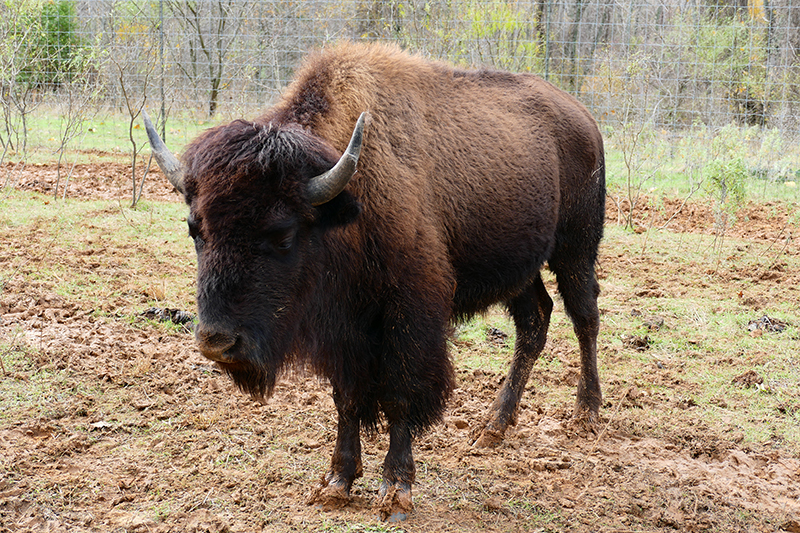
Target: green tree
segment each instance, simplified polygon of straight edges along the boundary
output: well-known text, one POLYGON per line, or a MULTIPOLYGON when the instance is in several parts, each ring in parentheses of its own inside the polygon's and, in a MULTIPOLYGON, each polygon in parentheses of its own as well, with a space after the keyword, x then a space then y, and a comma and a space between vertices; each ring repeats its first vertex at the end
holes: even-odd
POLYGON ((68 83, 83 66, 76 58, 81 57, 83 44, 78 33, 76 9, 74 0, 49 0, 41 2, 29 2, 30 10, 25 16, 27 26, 39 29, 28 38, 34 38, 27 49, 28 57, 23 59, 26 64, 20 73, 20 82, 33 84, 39 88, 57 88, 63 83, 68 83))

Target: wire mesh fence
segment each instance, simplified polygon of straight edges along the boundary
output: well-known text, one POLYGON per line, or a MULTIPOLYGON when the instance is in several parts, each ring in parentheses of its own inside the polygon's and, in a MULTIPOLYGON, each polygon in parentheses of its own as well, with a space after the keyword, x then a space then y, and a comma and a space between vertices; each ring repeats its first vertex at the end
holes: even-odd
POLYGON ((771 176, 793 171, 800 163, 786 160, 787 147, 796 144, 800 109, 800 7, 788 0, 301 0, 13 0, 0 3, 0 103, 3 119, 0 135, 4 157, 25 152, 30 119, 44 113, 60 121, 59 142, 76 138, 85 130, 87 114, 137 115, 142 106, 169 117, 186 116, 199 120, 214 117, 253 116, 274 100, 308 50, 342 39, 392 41, 420 54, 465 66, 490 67, 537 74, 584 101, 608 134, 624 144, 626 132, 633 131, 639 144, 649 133, 664 142, 725 127, 732 128, 758 159, 751 166, 768 168, 771 176), (775 153, 763 158, 764 139, 773 145, 775 153))

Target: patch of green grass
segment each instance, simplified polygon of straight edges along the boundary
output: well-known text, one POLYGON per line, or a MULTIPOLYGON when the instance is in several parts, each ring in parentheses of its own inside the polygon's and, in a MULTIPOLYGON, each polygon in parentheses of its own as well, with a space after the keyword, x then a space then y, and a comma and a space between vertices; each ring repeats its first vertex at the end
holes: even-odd
POLYGON ((562 512, 558 509, 544 507, 528 499, 516 499, 507 502, 508 507, 513 511, 521 511, 525 513, 525 521, 531 525, 541 528, 555 528, 554 531, 562 531, 565 524, 565 520, 562 512))
MULTIPOLYGON (((716 129, 702 126, 680 131, 658 130, 646 125, 631 124, 603 127, 606 144, 606 172, 609 189, 624 196, 631 190, 635 193, 640 191, 647 195, 665 195, 679 198, 686 197, 700 181, 707 177, 704 173, 708 165, 729 158, 726 150, 741 157, 747 169, 748 177, 744 184, 746 199, 800 201, 800 153, 797 142, 779 130, 759 127, 741 127, 730 125, 716 129)), ((702 196, 707 194, 702 187, 695 195, 702 196)))
MULTIPOLYGON (((723 158, 713 147, 721 143, 729 145, 740 154, 748 169, 748 179, 744 182, 746 200, 765 200, 800 201, 800 144, 779 130, 766 128, 729 126, 719 129, 699 127, 679 131, 659 130, 632 124, 633 131, 639 131, 639 141, 632 146, 630 132, 625 131, 626 127, 605 125, 607 185, 613 195, 625 197, 631 187, 651 197, 666 196, 682 198, 690 194, 704 177, 704 167, 723 158)), ((129 117, 123 113, 103 111, 90 116, 83 127, 81 135, 70 142, 64 163, 84 163, 111 160, 119 162, 130 162, 132 146, 129 139, 129 117)), ((29 115, 28 163, 55 163, 58 159, 61 122, 57 108, 44 104, 29 115)), ((165 135, 167 144, 173 152, 180 154, 189 142, 206 129, 242 116, 220 113, 211 119, 202 114, 184 113, 169 116, 165 135)), ((143 156, 148 154, 147 141, 141 117, 134 121, 134 136, 143 156)), ((696 197, 708 197, 708 192, 701 188, 693 193, 696 197)), ((8 154, 7 161, 17 161, 17 154, 8 154)), ((154 117, 157 110, 149 109, 154 117)))
POLYGON ((0 420, 10 426, 41 418, 60 418, 63 399, 79 394, 80 385, 69 377, 69 373, 52 367, 39 357, 34 349, 26 345, 24 340, 17 340, 10 343, 0 341, 0 353, 5 371, 0 389, 0 420))
POLYGON ((479 315, 468 321, 457 326, 451 348, 459 367, 470 369, 480 368, 497 372, 505 372, 513 354, 516 335, 514 323, 501 308, 496 307, 486 313, 479 315))
MULTIPOLYGON (((800 406, 800 368, 796 353, 798 315, 796 305, 780 284, 759 284, 759 275, 769 267, 763 252, 769 243, 752 243, 728 238, 720 254, 710 251, 711 236, 652 231, 644 251, 640 246, 643 237, 610 225, 604 246, 630 265, 631 269, 615 268, 613 279, 603 279, 600 305, 604 310, 600 337, 602 374, 604 383, 635 384, 654 398, 655 405, 670 412, 669 417, 655 416, 646 407, 639 413, 630 410, 625 416, 634 423, 650 424, 655 418, 666 436, 675 428, 702 421, 718 431, 742 431, 746 442, 781 442, 795 448, 800 446, 795 405, 800 406), (751 336, 747 323, 766 315, 786 321, 790 325, 781 333, 765 332, 759 336, 751 336), (751 370, 763 378, 764 386, 746 388, 733 379, 751 370), (624 345, 622 338, 631 335, 649 338, 647 349, 639 352, 624 345), (662 327, 650 329, 645 325, 652 316, 663 319, 662 327), (757 310, 747 303, 750 295, 758 296, 764 307, 757 310), (604 365, 602 360, 610 354, 613 360, 604 365)), ((800 267, 800 258, 795 254, 784 254, 782 272, 796 272, 800 267)), ((618 395, 625 391, 618 385, 607 388, 618 395)), ((614 403, 618 398, 606 396, 614 403)))
MULTIPOLYGON (((101 113, 93 116, 86 121, 79 136, 71 141, 67 148, 65 162, 89 163, 109 160, 120 161, 129 161, 133 147, 129 138, 130 117, 120 113, 101 113)), ((58 159, 58 152, 61 142, 61 124, 57 112, 44 105, 29 116, 28 163, 55 163, 58 159)), ((169 117, 165 133, 165 141, 173 152, 181 153, 187 144, 204 130, 229 120, 230 117, 217 116, 213 119, 199 118, 191 114, 184 114, 169 117)), ((134 122, 133 136, 139 148, 147 145, 147 138, 142 120, 139 116, 134 122)), ((155 119, 156 110, 151 110, 150 114, 155 119)), ((145 148, 144 154, 149 153, 149 149, 145 148)), ((15 160, 12 154, 8 160, 15 160)))
POLYGON ((167 499, 163 499, 161 494, 159 494, 160 491, 156 490, 152 495, 153 498, 160 502, 150 510, 150 512, 156 522, 162 522, 168 518, 172 513, 173 502, 167 499))
POLYGON ((16 328, 7 332, 7 336, 4 342, 0 342, 0 358, 2 361, 2 367, 7 374, 31 369, 32 363, 30 359, 27 355, 29 350, 24 341, 24 333, 20 328, 16 328))

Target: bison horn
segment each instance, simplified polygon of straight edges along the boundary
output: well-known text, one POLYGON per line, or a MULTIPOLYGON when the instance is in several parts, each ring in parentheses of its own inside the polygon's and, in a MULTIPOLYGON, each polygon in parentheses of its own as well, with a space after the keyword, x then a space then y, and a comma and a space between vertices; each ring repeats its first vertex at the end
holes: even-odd
POLYGON ((156 131, 149 117, 143 109, 142 114, 151 147, 152 153, 155 158, 158 165, 169 181, 179 192, 185 196, 185 191, 183 183, 184 173, 184 169, 182 165, 178 160, 168 149, 156 131))
POLYGON ((311 179, 308 184, 307 193, 309 200, 313 206, 319 206, 331 200, 342 192, 355 173, 362 145, 364 127, 367 115, 364 111, 360 116, 356 124, 348 147, 335 166, 326 172, 311 179))

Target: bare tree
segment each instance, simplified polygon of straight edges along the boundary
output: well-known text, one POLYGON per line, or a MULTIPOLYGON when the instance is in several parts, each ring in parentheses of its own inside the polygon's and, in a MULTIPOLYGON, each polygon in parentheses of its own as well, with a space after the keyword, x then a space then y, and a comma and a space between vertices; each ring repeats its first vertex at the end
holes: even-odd
MULTIPOLYGON (((87 48, 82 50, 72 58, 73 66, 69 80, 64 80, 58 92, 57 105, 60 117, 60 143, 58 151, 57 179, 53 196, 58 197, 61 175, 62 163, 66 155, 68 146, 77 138, 81 138, 86 135, 85 125, 87 121, 97 110, 96 104, 102 90, 102 85, 99 77, 94 74, 101 68, 108 55, 97 47, 87 48)), ((62 198, 66 198, 69 181, 75 166, 74 160, 67 175, 63 191, 62 198)))
MULTIPOLYGON (((39 46, 43 29, 38 19, 31 16, 34 5, 30 2, 23 1, 5 3, 0 12, 0 105, 2 109, 3 129, 0 139, 2 150, 0 157, 0 165, 4 162, 9 153, 16 153, 17 163, 24 164, 27 156, 28 126, 29 116, 41 102, 36 84, 24 73, 30 73, 33 67, 31 61, 41 54, 39 46)), ((4 181, 8 186, 10 172, 4 181)))
POLYGON ((187 0, 171 0, 169 4, 170 9, 178 21, 188 39, 189 65, 180 60, 177 65, 189 79, 196 81, 202 78, 201 70, 206 70, 208 77, 208 115, 213 116, 217 109, 226 67, 226 61, 233 44, 237 41, 251 7, 249 0, 221 0, 202 2, 187 0))
POLYGON ((145 179, 149 171, 152 158, 149 158, 137 188, 137 157, 145 145, 138 144, 134 135, 136 121, 141 114, 147 99, 146 95, 148 83, 155 68, 155 64, 150 64, 145 72, 142 93, 138 95, 133 94, 126 80, 126 74, 125 67, 116 60, 112 59, 118 71, 118 80, 125 107, 129 117, 128 130, 128 137, 132 147, 131 152, 131 169, 132 199, 131 208, 135 208, 141 198, 145 179))
POLYGON ((401 2, 390 0, 359 0, 357 3, 355 20, 357 37, 362 38, 374 39, 399 36, 402 31, 402 19, 400 14, 401 2))

